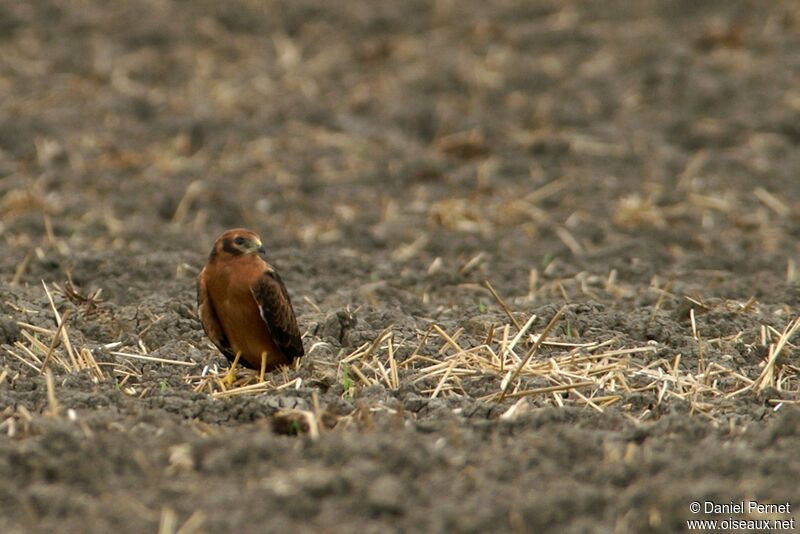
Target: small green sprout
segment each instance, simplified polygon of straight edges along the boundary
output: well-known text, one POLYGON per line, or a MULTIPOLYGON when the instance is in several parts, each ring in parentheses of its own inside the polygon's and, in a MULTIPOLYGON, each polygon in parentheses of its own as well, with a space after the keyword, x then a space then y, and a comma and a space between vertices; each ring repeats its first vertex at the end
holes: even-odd
POLYGON ((344 397, 352 397, 352 393, 351 389, 353 386, 353 381, 349 374, 349 368, 346 364, 342 369, 342 384, 344 391, 344 397))

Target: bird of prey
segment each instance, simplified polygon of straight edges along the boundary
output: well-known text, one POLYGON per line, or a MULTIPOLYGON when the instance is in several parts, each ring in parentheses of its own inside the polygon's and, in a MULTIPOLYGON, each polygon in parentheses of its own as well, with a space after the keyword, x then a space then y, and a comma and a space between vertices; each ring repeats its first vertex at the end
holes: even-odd
POLYGON ((232 229, 225 232, 216 240, 205 266, 198 276, 197 285, 198 313, 206 334, 223 355, 233 363, 228 377, 229 381, 238 362, 253 369, 260 369, 262 381, 264 371, 270 371, 281 365, 288 365, 305 354, 300 333, 287 289, 277 272, 266 259, 265 249, 258 234, 246 229, 232 229))

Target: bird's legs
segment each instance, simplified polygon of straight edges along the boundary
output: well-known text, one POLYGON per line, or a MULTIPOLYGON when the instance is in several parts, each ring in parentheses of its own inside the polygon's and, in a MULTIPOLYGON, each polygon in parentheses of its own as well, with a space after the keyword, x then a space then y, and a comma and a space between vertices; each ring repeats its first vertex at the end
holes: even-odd
POLYGON ((264 382, 264 378, 266 367, 267 359, 267 355, 266 351, 265 351, 261 353, 261 365, 259 378, 259 382, 262 383, 264 382))
POLYGON ((235 370, 241 356, 241 351, 238 351, 230 368, 227 374, 224 379, 224 382, 229 386, 233 384, 235 377, 235 370))

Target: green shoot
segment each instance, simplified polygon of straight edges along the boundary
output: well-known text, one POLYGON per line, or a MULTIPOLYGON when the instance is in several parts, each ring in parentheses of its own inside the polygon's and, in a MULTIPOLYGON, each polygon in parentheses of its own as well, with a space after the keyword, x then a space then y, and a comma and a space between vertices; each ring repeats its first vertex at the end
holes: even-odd
POLYGON ((353 381, 349 374, 349 368, 346 364, 342 369, 342 381, 341 381, 344 391, 342 395, 349 398, 353 396, 352 395, 351 389, 353 386, 353 381))

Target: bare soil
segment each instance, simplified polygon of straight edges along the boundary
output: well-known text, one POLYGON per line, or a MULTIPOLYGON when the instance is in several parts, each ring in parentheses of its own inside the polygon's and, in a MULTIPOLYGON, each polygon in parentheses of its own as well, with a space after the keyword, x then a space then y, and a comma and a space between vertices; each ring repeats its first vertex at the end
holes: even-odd
POLYGON ((38 1, 0 1, 0 430, 0 532, 542 532, 672 532, 685 530, 691 501, 800 503, 800 369, 792 326, 800 311, 800 178, 800 7, 795 1, 406 1, 38 1), (271 373, 263 384, 252 371, 239 370, 232 386, 222 380, 229 366, 204 336, 196 315, 194 281, 217 234, 236 225, 258 230, 292 295, 308 354, 297 368, 271 373), (55 311, 66 320, 58 333, 55 311))

